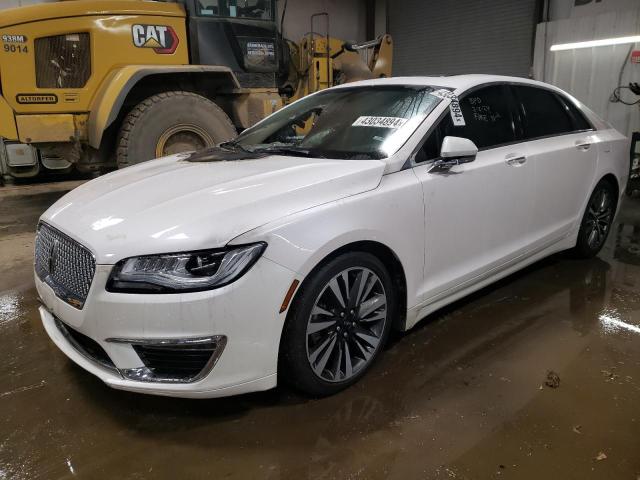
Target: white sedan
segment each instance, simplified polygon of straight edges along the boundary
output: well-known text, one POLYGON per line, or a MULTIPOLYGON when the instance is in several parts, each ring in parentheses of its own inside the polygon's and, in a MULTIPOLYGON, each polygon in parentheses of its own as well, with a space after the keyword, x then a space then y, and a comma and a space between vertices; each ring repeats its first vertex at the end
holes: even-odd
POLYGON ((465 76, 385 79, 355 83, 323 91, 295 102, 242 133, 236 140, 200 153, 176 155, 131 167, 93 180, 67 194, 42 215, 36 239, 35 282, 42 301, 41 318, 48 335, 68 357, 112 387, 139 392, 182 397, 215 397, 269 389, 283 380, 312 395, 329 395, 358 381, 381 353, 391 328, 406 330, 431 312, 552 253, 568 249, 585 258, 597 254, 607 237, 628 176, 628 140, 573 97, 550 85, 518 78, 473 75, 465 76))

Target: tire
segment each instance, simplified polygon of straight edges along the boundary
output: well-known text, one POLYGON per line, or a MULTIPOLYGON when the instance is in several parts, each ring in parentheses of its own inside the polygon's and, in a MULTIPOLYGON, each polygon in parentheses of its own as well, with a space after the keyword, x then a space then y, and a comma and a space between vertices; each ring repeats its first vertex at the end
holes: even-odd
POLYGON ((584 214, 581 222, 576 245, 572 252, 577 258, 591 258, 598 254, 605 243, 611 228, 617 205, 616 190, 610 181, 602 179, 596 186, 590 197, 584 214))
POLYGON ((295 388, 311 396, 328 396, 346 388, 359 380, 377 359, 387 340, 396 311, 396 295, 389 273, 378 258, 368 253, 360 252, 349 252, 336 257, 312 273, 304 283, 297 295, 287 317, 280 348, 280 377, 295 388), (344 307, 333 292, 336 287, 341 294, 344 307), (352 295, 346 295, 345 277, 352 295))
POLYGON ((205 97, 187 91, 171 91, 154 95, 144 100, 131 110, 125 118, 118 134, 116 159, 119 169, 165 155, 200 149, 234 138, 237 133, 231 121, 221 108, 205 97))

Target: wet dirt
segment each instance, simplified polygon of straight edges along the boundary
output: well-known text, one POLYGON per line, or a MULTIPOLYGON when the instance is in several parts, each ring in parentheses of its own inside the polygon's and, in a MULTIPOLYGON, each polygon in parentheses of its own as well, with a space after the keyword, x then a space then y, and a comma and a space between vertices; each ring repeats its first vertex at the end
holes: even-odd
POLYGON ((584 262, 558 255, 543 261, 429 317, 410 332, 395 337, 371 372, 357 385, 333 397, 317 400, 305 398, 286 388, 228 399, 188 400, 144 396, 112 390, 76 366, 48 340, 37 315, 38 304, 32 278, 33 235, 38 215, 63 193, 24 189, 20 195, 0 196, 0 474, 0 479, 143 478, 312 478, 541 479, 637 479, 640 474, 640 210, 640 199, 628 199, 600 257, 584 262), (559 378, 555 389, 545 386, 550 371, 559 378))

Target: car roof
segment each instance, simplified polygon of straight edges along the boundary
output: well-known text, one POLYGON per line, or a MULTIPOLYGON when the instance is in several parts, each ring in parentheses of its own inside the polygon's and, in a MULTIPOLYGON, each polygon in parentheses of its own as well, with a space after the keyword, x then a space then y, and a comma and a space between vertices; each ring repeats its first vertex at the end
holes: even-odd
POLYGON ((393 77, 360 81, 343 84, 334 88, 346 88, 356 86, 399 85, 434 86, 438 87, 451 88, 455 94, 459 95, 474 87, 498 82, 503 83, 514 83, 539 87, 554 91, 571 100, 575 106, 583 112, 598 129, 613 128, 608 123, 604 121, 593 111, 569 93, 553 85, 539 81, 521 77, 481 74, 466 74, 462 75, 424 76, 415 76, 393 77))
POLYGON ((451 88, 455 91, 462 92, 476 86, 495 82, 527 84, 551 89, 562 92, 558 87, 541 82, 520 77, 479 74, 466 74, 464 75, 438 76, 416 76, 394 77, 359 81, 341 85, 341 87, 366 86, 387 85, 402 85, 435 86, 451 88))

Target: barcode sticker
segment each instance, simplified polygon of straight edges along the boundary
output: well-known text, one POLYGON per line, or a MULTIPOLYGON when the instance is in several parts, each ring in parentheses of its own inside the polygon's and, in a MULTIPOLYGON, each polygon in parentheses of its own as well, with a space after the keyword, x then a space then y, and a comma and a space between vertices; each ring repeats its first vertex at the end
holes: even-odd
POLYGON ((455 126, 464 126, 466 125, 458 99, 452 99, 449 107, 452 120, 455 126))
POLYGON ((399 128, 405 124, 409 120, 405 118, 396 117, 374 116, 361 116, 351 125, 358 127, 367 127, 390 128, 394 129, 399 128))
POLYGON ((446 99, 450 100, 449 108, 452 120, 455 126, 464 126, 466 125, 464 117, 457 96, 452 92, 448 90, 444 89, 440 89, 429 93, 432 95, 442 99, 446 99))

